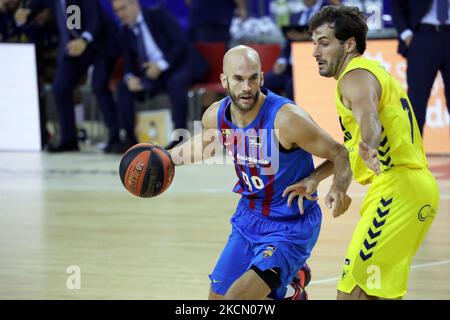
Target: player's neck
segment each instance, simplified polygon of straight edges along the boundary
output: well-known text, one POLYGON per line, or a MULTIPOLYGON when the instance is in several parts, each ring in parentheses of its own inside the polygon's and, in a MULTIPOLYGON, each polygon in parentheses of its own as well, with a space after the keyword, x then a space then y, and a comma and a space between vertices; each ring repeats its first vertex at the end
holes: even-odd
POLYGON ((240 109, 232 103, 231 104, 231 115, 232 123, 238 127, 242 128, 248 126, 257 117, 266 97, 261 91, 258 96, 258 99, 255 105, 252 109, 245 111, 244 111, 240 109))
POLYGON ((359 57, 362 55, 358 53, 354 53, 352 54, 348 54, 344 59, 334 77, 337 81, 341 75, 344 71, 351 60, 357 57, 359 57))

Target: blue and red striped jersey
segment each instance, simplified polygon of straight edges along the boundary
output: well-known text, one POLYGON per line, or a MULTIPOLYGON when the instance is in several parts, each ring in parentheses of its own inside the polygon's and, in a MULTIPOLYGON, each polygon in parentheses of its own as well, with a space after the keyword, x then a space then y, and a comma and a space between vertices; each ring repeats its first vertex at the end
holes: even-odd
MULTIPOLYGON (((231 100, 229 96, 223 99, 218 111, 218 128, 221 141, 228 153, 233 159, 238 180, 233 191, 242 195, 238 205, 245 206, 257 213, 267 217, 284 219, 296 217, 300 214, 297 201, 293 201, 291 207, 287 207, 287 197, 282 199, 282 194, 286 187, 297 182, 311 174, 314 169, 312 155, 300 148, 285 150, 279 143, 275 134, 274 124, 277 113, 282 106, 288 103, 294 104, 291 100, 275 94, 263 87, 262 91, 266 97, 256 118, 247 126, 243 128, 239 128, 232 123, 230 110, 231 100)), ((304 199, 304 210, 317 202, 304 199)))

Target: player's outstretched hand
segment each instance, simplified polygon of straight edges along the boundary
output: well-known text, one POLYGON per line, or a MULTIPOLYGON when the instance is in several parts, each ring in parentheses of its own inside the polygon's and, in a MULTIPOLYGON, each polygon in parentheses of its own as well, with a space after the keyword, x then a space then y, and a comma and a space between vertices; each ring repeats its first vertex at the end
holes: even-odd
POLYGON ((303 202, 303 198, 313 201, 319 199, 312 195, 317 189, 319 183, 315 180, 307 177, 300 181, 287 187, 284 191, 282 195, 284 197, 288 196, 287 204, 289 208, 293 200, 298 195, 298 203, 300 210, 300 214, 304 214, 303 202))
POLYGON ((349 207, 351 203, 352 199, 344 192, 337 190, 336 189, 332 187, 328 193, 325 199, 325 203, 328 208, 333 210, 332 211, 333 217, 337 217, 343 214, 349 207))
POLYGON ((381 171, 380 166, 380 162, 377 156, 378 155, 378 151, 377 150, 372 148, 368 145, 362 141, 359 144, 359 153, 361 157, 365 162, 369 169, 373 170, 377 176, 378 175, 379 175, 381 171))

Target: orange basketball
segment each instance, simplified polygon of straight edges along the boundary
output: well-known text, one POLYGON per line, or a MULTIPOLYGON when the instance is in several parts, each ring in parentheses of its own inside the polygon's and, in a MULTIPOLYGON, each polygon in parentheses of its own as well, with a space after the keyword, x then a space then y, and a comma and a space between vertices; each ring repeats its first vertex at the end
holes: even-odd
POLYGON ((170 185, 173 179, 175 170, 174 165, 168 152, 163 148, 157 145, 150 143, 140 143, 135 145, 125 152, 120 162, 119 173, 122 183, 129 192, 136 196, 147 198, 154 197, 164 192, 170 185))

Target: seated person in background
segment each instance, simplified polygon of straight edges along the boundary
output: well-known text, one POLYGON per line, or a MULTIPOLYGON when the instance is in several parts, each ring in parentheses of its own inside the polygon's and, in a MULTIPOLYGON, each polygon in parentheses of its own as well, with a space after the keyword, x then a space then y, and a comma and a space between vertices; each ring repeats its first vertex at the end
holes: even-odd
POLYGON ((310 35, 308 32, 308 24, 310 17, 324 6, 329 5, 338 5, 340 1, 333 0, 304 0, 304 7, 290 17, 290 25, 282 28, 286 39, 286 42, 280 55, 273 67, 272 71, 265 75, 265 87, 292 100, 294 99, 293 92, 292 65, 291 56, 291 44, 295 41, 305 41, 310 39, 310 35))
MULTIPOLYGON (((114 10, 124 26, 121 31, 121 43, 123 48, 125 71, 124 81, 119 83, 117 91, 119 115, 121 126, 126 132, 126 139, 123 145, 123 152, 137 142, 135 134, 135 121, 134 98, 142 99, 146 96, 152 96, 162 91, 168 93, 172 107, 172 118, 175 129, 187 129, 187 91, 188 86, 202 79, 208 68, 208 64, 187 40, 174 17, 165 9, 158 7, 149 9, 141 8, 137 0, 112 0, 114 10)), ((173 141, 165 148, 170 149, 180 141, 173 141)))

